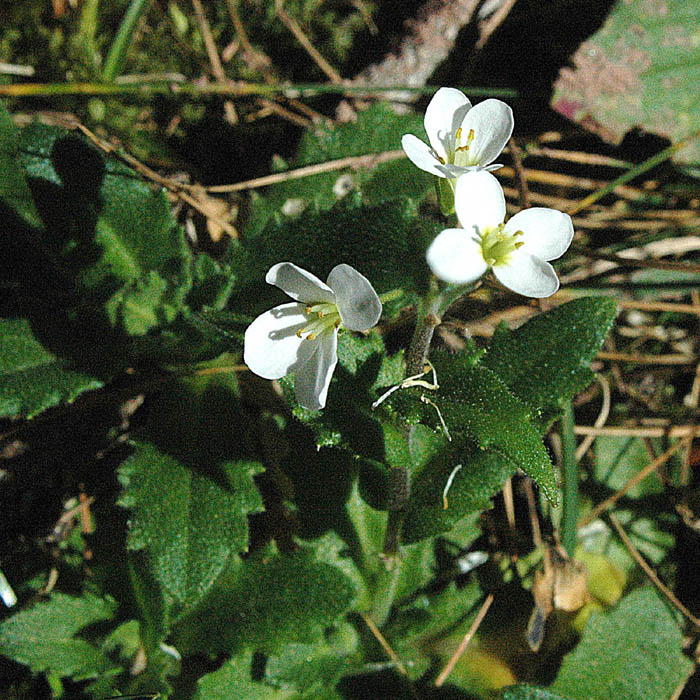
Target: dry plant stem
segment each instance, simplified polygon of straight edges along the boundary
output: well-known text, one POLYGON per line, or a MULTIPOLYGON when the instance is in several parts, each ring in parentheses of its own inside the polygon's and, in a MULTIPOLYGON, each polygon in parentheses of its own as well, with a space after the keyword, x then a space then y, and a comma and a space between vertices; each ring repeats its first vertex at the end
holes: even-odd
POLYGON ((625 546, 647 576, 657 588, 682 615, 697 628, 700 629, 700 619, 694 616, 660 579, 656 573, 643 558, 630 539, 613 513, 608 513, 608 518, 625 546))
POLYGON ((275 9, 276 13, 279 18, 291 32, 313 60, 329 79, 333 83, 338 84, 342 83, 342 77, 318 51, 311 42, 294 19, 287 14, 283 7, 283 0, 275 0, 275 9))
POLYGON ((212 186, 205 189, 210 193, 226 193, 254 189, 295 179, 307 177, 318 174, 347 168, 372 167, 377 164, 405 157, 404 150, 396 150, 381 153, 347 157, 316 164, 232 184, 212 186))
POLYGON ((575 435, 611 436, 615 436, 645 438, 661 438, 666 437, 670 439, 674 439, 687 437, 691 435, 694 437, 696 433, 700 432, 700 425, 685 425, 654 427, 650 426, 606 426, 599 428, 592 426, 575 426, 574 431, 575 435))
POLYGON ((678 151, 685 147, 700 136, 700 132, 696 132, 689 137, 667 148, 641 163, 623 174, 597 191, 582 200, 572 209, 567 212, 571 215, 584 209, 613 191, 618 187, 626 183, 672 157, 678 151))
POLYGON ((644 354, 601 351, 596 355, 597 359, 648 365, 685 365, 694 364, 698 361, 695 357, 682 354, 650 355, 644 354))
POLYGON ((490 37, 498 28, 503 22, 517 1, 518 0, 505 0, 489 19, 483 22, 481 28, 481 35, 477 42, 475 47, 477 51, 483 48, 488 41, 490 37))
POLYGON ((602 253, 576 244, 572 244, 569 251, 578 253, 588 258, 613 262, 622 267, 643 268, 683 271, 695 273, 700 273, 700 265, 695 265, 688 263, 666 261, 650 259, 640 260, 631 258, 627 258, 613 253, 602 253))
POLYGON ((504 503, 508 525, 511 535, 515 535, 516 528, 514 498, 513 493, 512 477, 509 477, 506 481, 503 488, 503 493, 504 503))
MULTIPOLYGON (((608 418, 611 406, 611 395, 610 386, 607 380, 601 375, 595 375, 602 388, 603 398, 600 412, 593 426, 599 428, 603 426, 608 418)), ((578 463, 585 454, 595 439, 594 435, 587 435, 576 450, 575 458, 578 463)))
MULTIPOLYGON (((218 82, 226 83, 227 80, 215 42, 201 2, 201 0, 192 0, 192 3, 202 36, 214 76, 218 82)), ((224 103, 225 114, 228 121, 232 124, 238 123, 238 117, 233 102, 227 99, 224 103)))
POLYGON ((531 479, 528 478, 524 480, 524 489, 528 506, 528 512, 531 525, 533 543, 537 549, 542 545, 542 538, 540 525, 537 510, 533 486, 531 479))
POLYGON ((509 148, 513 161, 513 166, 515 173, 520 202, 520 209, 526 209, 531 207, 531 202, 529 190, 526 179, 526 175, 522 162, 521 151, 512 136, 509 141, 509 148))
POLYGON ((684 447, 688 443, 693 441, 694 433, 676 442, 676 443, 641 470, 637 474, 627 481, 625 485, 607 499, 599 504, 589 513, 578 521, 578 528, 582 527, 594 520, 611 507, 634 486, 652 473, 669 460, 680 448, 684 447))
POLYGON ((364 612, 360 612, 360 614, 370 630, 372 634, 386 653, 389 658, 395 665, 397 669, 402 675, 407 676, 408 674, 406 668, 400 659, 376 625, 371 617, 364 612))
POLYGON ((206 218, 210 219, 216 223, 232 237, 238 237, 237 229, 229 223, 212 214, 209 209, 194 197, 182 191, 182 186, 178 183, 163 177, 139 161, 131 155, 102 140, 82 124, 76 122, 75 126, 95 145, 106 154, 112 155, 134 169, 146 179, 150 180, 167 189, 194 209, 198 211, 206 218))
POLYGON ((435 682, 435 687, 441 687, 447 679, 478 629, 485 616, 494 600, 494 596, 490 593, 486 598, 480 610, 458 648, 438 677, 435 682))

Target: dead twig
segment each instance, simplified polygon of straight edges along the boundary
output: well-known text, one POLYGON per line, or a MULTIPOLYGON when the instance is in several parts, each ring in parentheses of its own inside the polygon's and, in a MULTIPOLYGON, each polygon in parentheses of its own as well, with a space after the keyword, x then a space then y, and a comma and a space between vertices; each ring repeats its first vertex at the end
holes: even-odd
POLYGON ((444 668, 439 675, 435 682, 435 687, 441 687, 447 679, 454 668, 459 659, 463 654, 479 627, 494 600, 494 596, 490 593, 486 598, 472 624, 462 640, 459 646, 444 668))
POLYGON ((647 576, 657 588, 682 615, 697 628, 700 629, 700 619, 694 616, 661 580, 656 573, 643 558, 617 519, 612 513, 608 513, 608 518, 625 546, 647 576))
MULTIPOLYGON (((228 82, 221 61, 211 30, 202 5, 201 0, 191 0, 200 29, 214 77, 220 82, 224 83, 228 82)), ((238 116, 235 109, 234 103, 230 100, 224 101, 224 108, 226 119, 232 124, 238 123, 238 116)))
POLYGON ((372 167, 378 164, 405 157, 403 149, 372 154, 342 158, 269 175, 228 185, 221 185, 204 188, 208 193, 225 193, 253 189, 318 174, 347 168, 372 167))
POLYGON ((665 463, 682 447, 688 442, 692 441, 694 434, 680 440, 641 470, 626 482, 624 486, 608 498, 599 504, 589 513, 578 521, 578 528, 580 528, 593 521, 612 506, 633 487, 652 473, 665 463))
POLYGON ((278 17, 294 36, 297 40, 332 83, 339 84, 343 82, 342 77, 320 53, 313 45, 296 21, 290 16, 286 12, 283 7, 283 0, 275 0, 275 10, 278 17))

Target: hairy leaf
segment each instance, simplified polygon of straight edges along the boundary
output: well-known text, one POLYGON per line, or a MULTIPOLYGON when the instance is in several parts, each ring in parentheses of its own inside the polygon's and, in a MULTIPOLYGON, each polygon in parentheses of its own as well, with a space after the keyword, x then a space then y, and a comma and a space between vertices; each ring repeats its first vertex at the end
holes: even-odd
POLYGON ((231 700, 235 698, 250 700, 283 700, 294 697, 296 693, 292 690, 281 690, 261 682, 253 680, 251 668, 253 654, 249 651, 244 651, 235 657, 228 660, 216 671, 202 676, 197 683, 197 689, 192 700, 231 700))
POLYGON ((84 392, 100 388, 104 385, 99 378, 92 376, 53 354, 37 340, 28 321, 23 319, 0 319, 0 416, 32 418, 39 413, 62 402, 71 402, 84 392))
POLYGON ((533 421, 543 432, 560 411, 561 404, 586 386, 594 378, 588 366, 601 346, 614 321, 617 307, 613 299, 601 297, 585 297, 567 303, 532 319, 513 332, 502 325, 498 328, 486 353, 481 360, 481 365, 495 372, 519 399, 532 408, 534 413, 533 421))
POLYGON ((632 592, 611 612, 593 615, 587 625, 581 642, 564 660, 552 690, 575 700, 655 700, 671 696, 680 682, 690 674, 693 664, 682 653, 682 634, 669 609, 652 587, 646 587, 632 592))
POLYGON ((80 598, 54 592, 50 599, 17 613, 0 624, 0 653, 30 667, 34 673, 48 672, 82 681, 112 670, 113 665, 98 647, 85 640, 76 637, 77 633, 92 624, 111 619, 116 608, 115 603, 87 594, 80 598))

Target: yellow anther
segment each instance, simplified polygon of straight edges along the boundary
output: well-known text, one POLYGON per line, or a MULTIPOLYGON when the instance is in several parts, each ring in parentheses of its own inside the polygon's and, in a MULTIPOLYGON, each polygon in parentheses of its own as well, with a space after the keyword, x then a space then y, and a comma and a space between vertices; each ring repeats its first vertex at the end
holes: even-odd
POLYGON ((459 127, 456 132, 456 140, 458 141, 461 139, 462 129, 463 128, 459 127))

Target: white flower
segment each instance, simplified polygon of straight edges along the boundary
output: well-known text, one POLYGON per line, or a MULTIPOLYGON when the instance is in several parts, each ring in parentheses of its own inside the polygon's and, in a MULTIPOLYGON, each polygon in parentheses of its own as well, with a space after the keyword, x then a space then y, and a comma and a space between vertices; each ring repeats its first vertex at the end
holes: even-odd
POLYGON ((339 327, 360 331, 369 329, 377 323, 382 311, 382 305, 370 282, 361 274, 347 264, 340 264, 332 269, 325 284, 314 275, 287 261, 275 265, 267 272, 266 281, 279 287, 295 301, 278 306, 258 316, 246 330, 244 348, 244 361, 252 372, 266 379, 277 379, 295 372, 295 393, 299 404, 306 409, 317 410, 324 407, 331 378, 337 362, 337 335, 339 327))
POLYGON ((459 90, 452 88, 440 88, 433 97, 426 110, 424 124, 430 142, 430 146, 413 135, 407 134, 402 137, 402 146, 409 159, 420 169, 442 178, 454 178, 470 170, 485 169, 490 171, 503 167, 498 164, 492 164, 501 152, 512 134, 514 122, 511 108, 499 99, 488 99, 473 107, 467 97, 459 90))
POLYGON ((457 180, 455 194, 455 210, 463 228, 443 230, 436 238, 427 251, 427 261, 434 274, 445 282, 456 284, 466 284, 476 281, 490 268, 501 283, 519 294, 537 298, 551 296, 559 288, 559 281, 553 268, 547 261, 560 257, 570 245, 574 234, 571 218, 566 214, 547 208, 532 208, 521 211, 504 223, 506 204, 502 188, 494 176, 485 171, 465 173, 457 180))

